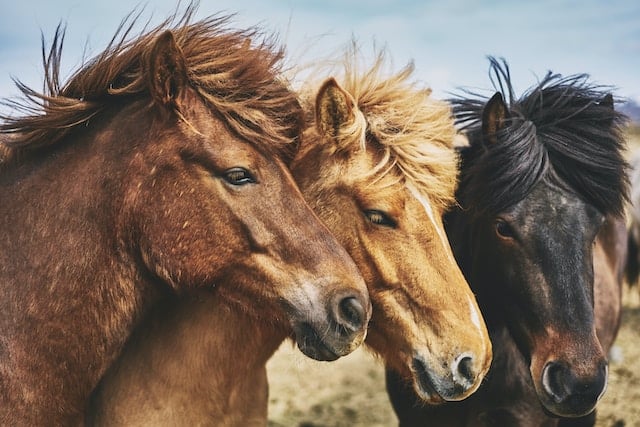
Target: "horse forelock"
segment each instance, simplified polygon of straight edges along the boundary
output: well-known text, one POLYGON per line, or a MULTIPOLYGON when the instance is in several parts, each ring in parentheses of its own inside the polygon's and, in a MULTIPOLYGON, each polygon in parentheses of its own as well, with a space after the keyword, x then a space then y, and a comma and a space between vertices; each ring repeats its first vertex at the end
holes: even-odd
POLYGON ((170 29, 186 63, 189 83, 211 109, 229 125, 230 129, 246 140, 260 144, 288 160, 293 154, 303 122, 302 111, 296 96, 290 89, 287 81, 280 76, 284 51, 276 46, 275 39, 262 33, 259 29, 232 30, 227 28, 232 16, 214 16, 192 23, 196 5, 191 4, 182 15, 175 14, 157 26, 134 37, 130 36, 139 16, 129 16, 121 24, 106 49, 75 72, 63 86, 59 78, 64 29, 58 26, 48 56, 43 59, 45 71, 45 91, 39 93, 16 81, 24 96, 22 101, 4 100, 5 104, 23 116, 1 115, 0 133, 14 134, 8 145, 11 150, 30 149, 53 144, 112 105, 116 106, 141 96, 149 96, 147 70, 141 58, 147 56, 157 36, 170 29))
MULTIPOLYGON (((387 63, 385 50, 378 50, 373 64, 362 72, 357 47, 353 43, 341 62, 331 70, 342 88, 352 95, 360 112, 364 115, 365 120, 357 124, 360 128, 344 134, 338 145, 347 149, 360 149, 368 144, 381 153, 379 163, 368 173, 373 174, 394 174, 429 199, 434 206, 443 209, 454 203, 458 173, 458 155, 452 147, 456 132, 450 107, 447 103, 431 98, 431 89, 419 86, 412 78, 414 67, 412 62, 396 73, 385 73, 387 63)), ((319 87, 314 81, 301 91, 307 97, 314 92, 308 87, 319 87)))
POLYGON ((515 100, 507 64, 492 59, 492 70, 497 79, 493 86, 501 92, 508 105, 506 124, 497 134, 498 144, 488 144, 482 141, 482 115, 484 106, 488 99, 474 93, 452 100, 457 125, 468 132, 470 146, 462 149, 462 167, 459 200, 474 213, 494 214, 525 198, 536 183, 543 179, 553 180, 577 194, 604 214, 620 214, 628 197, 627 165, 623 153, 624 147, 623 128, 625 116, 602 102, 608 93, 607 88, 590 83, 586 74, 565 77, 550 73, 535 86, 526 91, 520 99, 515 100))

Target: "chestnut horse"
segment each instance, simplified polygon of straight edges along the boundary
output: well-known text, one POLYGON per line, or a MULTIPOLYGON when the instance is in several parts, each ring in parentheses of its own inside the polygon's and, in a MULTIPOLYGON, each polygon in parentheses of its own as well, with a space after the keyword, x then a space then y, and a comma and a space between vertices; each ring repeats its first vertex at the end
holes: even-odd
POLYGON ((462 148, 461 183, 457 193, 461 206, 446 217, 447 231, 457 259, 476 294, 493 342, 494 360, 485 382, 469 400, 437 407, 415 406, 416 398, 395 372, 387 372, 387 387, 401 426, 522 426, 593 425, 595 418, 593 411, 607 384, 607 353, 619 328, 625 245, 623 211, 628 188, 620 114, 614 111, 612 96, 589 82, 586 75, 564 77, 550 73, 518 100, 514 99, 508 65, 491 58, 491 69, 499 90, 490 100, 478 97, 453 100, 457 122, 468 130, 469 146, 462 148))
MULTIPOLYGON (((356 55, 348 55, 341 87, 334 78, 303 92, 308 94, 308 124, 300 151, 290 167, 308 202, 353 257, 366 280, 374 308, 366 343, 390 365, 412 378, 417 391, 426 401, 461 400, 473 392, 479 385, 491 361, 490 341, 474 298, 454 260, 443 230, 441 215, 453 201, 457 175, 457 158, 452 143, 455 131, 449 106, 430 97, 430 91, 411 82, 412 66, 386 78, 383 74, 384 59, 382 52, 374 66, 360 74, 354 67, 356 55)), ((139 425, 163 423, 174 425, 267 425, 267 361, 284 336, 254 322, 252 333, 243 328, 251 320, 225 311, 196 310, 176 307, 153 318, 141 339, 130 343, 118 364, 104 379, 93 401, 97 425, 139 425), (239 323, 239 335, 214 333, 208 325, 224 322, 239 323), (236 345, 239 351, 231 354, 218 351, 236 345), (254 344, 249 348, 242 334, 250 334, 254 344), (245 361, 243 366, 232 365, 237 358, 245 361)))
MULTIPOLYGON (((81 425, 88 398, 140 319, 158 300, 199 288, 234 302, 234 310, 254 312, 292 327, 302 350, 315 357, 344 355, 362 341, 371 310, 366 287, 354 263, 305 202, 285 164, 302 129, 302 111, 297 98, 278 76, 282 54, 266 41, 252 46, 257 30, 224 30, 227 18, 217 17, 190 24, 193 6, 179 20, 174 17, 144 34, 127 40, 131 27, 122 27, 107 49, 75 74, 63 87, 59 86, 59 63, 64 35, 58 30, 45 61, 47 92, 41 95, 20 84, 27 101, 16 105, 25 117, 3 117, 4 144, 0 174, 0 398, 0 425, 81 425)), ((206 325, 217 331, 234 325, 206 325)))

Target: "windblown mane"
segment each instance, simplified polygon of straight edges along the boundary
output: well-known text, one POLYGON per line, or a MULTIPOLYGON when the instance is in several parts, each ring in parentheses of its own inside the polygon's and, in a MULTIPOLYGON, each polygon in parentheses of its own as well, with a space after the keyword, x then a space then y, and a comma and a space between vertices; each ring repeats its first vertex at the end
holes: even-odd
POLYGON ((548 179, 577 194, 604 214, 621 214, 628 195, 627 165, 623 156, 624 145, 623 130, 626 116, 613 110, 611 104, 607 105, 607 88, 588 83, 588 75, 582 74, 565 77, 549 72, 539 84, 527 90, 520 99, 515 99, 508 66, 504 59, 501 63, 490 57, 493 87, 502 93, 508 109, 505 127, 496 134, 498 143, 493 144, 482 142, 482 116, 484 107, 488 99, 475 93, 466 92, 466 96, 452 100, 457 125, 467 131, 470 143, 462 152, 462 170, 458 197, 464 208, 474 215, 486 214, 493 215, 523 199, 540 180, 548 179))
MULTIPOLYGON (((445 208, 454 202, 454 194, 457 183, 458 158, 453 146, 453 140, 456 133, 451 110, 447 103, 431 98, 431 88, 423 88, 411 79, 415 68, 411 62, 398 72, 387 77, 384 75, 386 59, 384 50, 378 50, 373 66, 360 73, 357 50, 355 43, 347 51, 343 61, 336 65, 341 69, 335 77, 344 90, 352 95, 365 120, 359 123, 359 128, 344 137, 339 143, 343 147, 373 143, 379 144, 384 153, 383 158, 371 174, 379 172, 396 174, 399 179, 414 187, 434 205, 445 208)), ((306 102, 312 105, 310 99, 319 85, 315 82, 306 86, 302 92, 307 98, 306 102)), ((321 75, 328 75, 325 70, 321 75)), ((306 108, 307 112, 314 108, 306 108)))
POLYGON ((300 133, 303 118, 299 102, 286 83, 278 77, 284 52, 275 48, 274 40, 265 37, 258 29, 230 30, 222 28, 230 21, 231 16, 214 16, 195 23, 190 23, 197 7, 192 3, 181 17, 173 15, 156 27, 135 37, 129 37, 138 18, 129 16, 123 21, 106 49, 82 67, 61 87, 59 79, 61 54, 64 38, 64 28, 58 26, 48 55, 43 51, 43 63, 45 71, 45 93, 39 93, 16 81, 24 97, 22 101, 4 100, 4 104, 21 113, 21 117, 0 114, 0 135, 7 134, 0 151, 0 163, 16 155, 15 151, 32 151, 39 147, 52 145, 111 106, 117 106, 134 98, 149 97, 145 61, 156 37, 167 29, 171 31, 186 60, 189 82, 202 98, 227 124, 231 130, 248 141, 260 143, 278 154, 290 157, 295 150, 294 144, 287 144, 300 133))

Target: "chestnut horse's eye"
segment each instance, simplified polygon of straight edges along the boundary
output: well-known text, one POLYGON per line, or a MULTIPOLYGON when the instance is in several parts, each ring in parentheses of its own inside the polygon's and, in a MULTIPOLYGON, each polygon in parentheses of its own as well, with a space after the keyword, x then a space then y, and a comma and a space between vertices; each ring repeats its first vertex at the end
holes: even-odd
POLYGON ((364 213, 366 218, 372 223, 378 225, 387 226, 385 227, 395 228, 397 224, 393 219, 388 216, 385 212, 378 210, 365 210, 364 213))
POLYGON ((495 228, 497 233, 500 237, 507 238, 514 238, 515 236, 514 230, 512 228, 505 220, 501 219, 497 219, 495 222, 495 228))
POLYGON ((236 185, 243 185, 251 183, 256 183, 256 179, 254 177, 250 172, 245 169, 239 167, 235 167, 227 170, 223 173, 223 177, 229 184, 236 185))

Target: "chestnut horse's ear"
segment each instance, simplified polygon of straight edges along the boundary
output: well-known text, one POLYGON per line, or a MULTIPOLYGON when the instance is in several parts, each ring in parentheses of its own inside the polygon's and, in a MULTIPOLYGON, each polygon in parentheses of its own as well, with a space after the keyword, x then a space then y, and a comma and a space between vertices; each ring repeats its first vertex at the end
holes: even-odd
POLYGON ((356 120, 356 104, 354 98, 347 92, 340 87, 334 78, 328 78, 322 85, 316 97, 316 103, 315 107, 316 117, 316 125, 319 132, 324 138, 337 143, 340 134, 340 130, 352 125, 356 120))
POLYGON ((497 143, 497 133, 504 127, 507 116, 507 108, 505 104, 501 92, 496 92, 487 103, 484 108, 482 116, 482 131, 484 140, 491 144, 497 143))
POLYGON ((178 46, 171 31, 168 30, 157 37, 151 50, 148 62, 149 87, 150 93, 154 101, 160 105, 168 107, 175 106, 180 94, 188 84, 188 80, 186 64, 181 50, 178 46))

